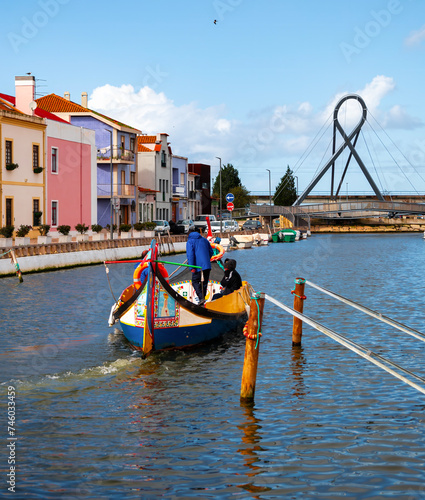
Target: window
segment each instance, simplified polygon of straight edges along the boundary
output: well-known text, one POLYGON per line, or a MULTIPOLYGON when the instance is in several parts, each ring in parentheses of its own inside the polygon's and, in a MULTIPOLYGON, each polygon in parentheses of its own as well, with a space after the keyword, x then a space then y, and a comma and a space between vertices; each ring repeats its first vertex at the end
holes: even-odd
POLYGON ((130 137, 130 151, 134 152, 135 148, 135 139, 134 137, 130 137))
POLYGON ((51 172, 53 173, 57 173, 58 171, 58 161, 57 163, 58 157, 58 149, 56 148, 52 148, 51 153, 51 172))
POLYGON ((162 167, 166 167, 166 154, 164 150, 162 150, 161 153, 161 165, 162 167))
POLYGON ((6 213, 6 225, 11 226, 9 225, 13 225, 13 198, 7 198, 5 199, 6 213))
POLYGON ((131 185, 135 185, 136 181, 135 183, 135 172, 130 172, 130 183, 131 185))
POLYGON ((10 164, 13 162, 12 151, 12 141, 10 140, 6 140, 5 143, 5 161, 6 165, 10 164))
POLYGON ((41 225, 40 224, 41 215, 42 213, 40 211, 40 200, 38 199, 33 199, 33 221, 32 225, 35 226, 41 225))
POLYGON ((58 224, 58 202, 56 201, 52 201, 51 208, 51 225, 53 226, 57 226, 58 224))
POLYGON ((180 174, 180 184, 183 185, 185 184, 185 175, 182 171, 180 174))
POLYGON ((39 166, 39 145, 37 145, 33 144, 33 168, 38 168, 39 166))

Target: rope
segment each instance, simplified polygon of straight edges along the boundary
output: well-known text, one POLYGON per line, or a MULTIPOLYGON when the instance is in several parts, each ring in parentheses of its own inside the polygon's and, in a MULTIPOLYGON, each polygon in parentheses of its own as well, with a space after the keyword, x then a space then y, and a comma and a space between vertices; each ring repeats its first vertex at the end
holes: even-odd
POLYGON ((1 254, 0 253, 0 258, 9 253, 10 251, 11 253, 11 249, 9 249, 9 250, 1 254))
POLYGON ((104 262, 105 270, 107 277, 110 290, 115 303, 117 302, 117 301, 114 295, 109 278, 109 269, 106 265, 106 262, 104 262))
POLYGON ((304 284, 306 283, 306 279, 302 278, 296 278, 294 281, 295 284, 293 290, 291 290, 291 294, 292 294, 301 299, 301 300, 305 300, 308 298, 304 295, 300 296, 295 293, 295 285, 300 284, 304 284))
POLYGON ((336 299, 349 305, 373 317, 394 327, 399 330, 403 331, 408 334, 424 342, 425 342, 425 335, 417 330, 411 328, 388 317, 378 312, 361 305, 351 300, 344 297, 313 283, 309 281, 306 281, 306 285, 307 284, 320 291, 331 296, 336 299))
POLYGON ((259 338, 263 335, 260 331, 260 311, 258 301, 259 298, 261 298, 261 294, 262 293, 258 292, 251 297, 255 300, 257 308, 257 332, 255 333, 248 333, 248 327, 249 319, 245 324, 243 329, 243 333, 245 337, 251 340, 256 340, 255 350, 256 349, 258 348, 259 338))
POLYGON ((265 298, 277 306, 288 312, 334 340, 384 370, 391 374, 398 379, 403 381, 412 387, 425 394, 425 387, 420 386, 395 371, 384 364, 386 363, 392 366, 425 384, 425 379, 416 375, 393 362, 376 354, 364 347, 331 330, 312 319, 279 302, 272 297, 265 294, 265 298))

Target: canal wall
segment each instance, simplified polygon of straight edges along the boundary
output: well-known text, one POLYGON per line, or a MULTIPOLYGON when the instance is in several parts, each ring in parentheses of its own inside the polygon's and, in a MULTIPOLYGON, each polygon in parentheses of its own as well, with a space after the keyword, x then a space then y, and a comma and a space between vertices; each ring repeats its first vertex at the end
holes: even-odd
POLYGON ((425 220, 423 219, 401 217, 398 219, 379 218, 371 219, 358 219, 355 223, 352 221, 348 222, 344 221, 337 223, 329 224, 322 220, 311 220, 311 233, 369 233, 373 232, 378 233, 409 232, 425 232, 425 220))
MULTIPOLYGON (((103 263, 104 261, 134 259, 140 258, 142 251, 150 247, 151 238, 130 238, 113 240, 63 243, 37 244, 13 247, 20 269, 23 273, 55 270, 59 269, 103 263)), ((164 255, 185 252, 187 238, 183 236, 176 236, 161 241, 160 246, 160 253, 164 255)), ((0 277, 10 276, 16 273, 9 249, 0 249, 0 277)))

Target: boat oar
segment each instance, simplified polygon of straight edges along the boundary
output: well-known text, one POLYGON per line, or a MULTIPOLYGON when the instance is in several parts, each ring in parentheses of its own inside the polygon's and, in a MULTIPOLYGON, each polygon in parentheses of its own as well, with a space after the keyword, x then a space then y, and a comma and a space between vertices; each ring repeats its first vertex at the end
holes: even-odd
MULTIPOLYGON (((153 260, 153 262, 165 264, 168 264, 181 267, 188 267, 193 268, 202 269, 201 266, 192 265, 184 264, 186 263, 181 263, 171 262, 167 261, 153 260)), ((187 259, 184 261, 187 262, 187 259)))

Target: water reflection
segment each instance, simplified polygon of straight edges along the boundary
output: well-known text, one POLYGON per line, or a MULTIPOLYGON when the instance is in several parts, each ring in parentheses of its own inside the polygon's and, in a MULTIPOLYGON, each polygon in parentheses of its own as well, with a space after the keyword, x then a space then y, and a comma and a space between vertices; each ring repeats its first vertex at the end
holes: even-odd
POLYGON ((304 366, 306 363, 306 359, 304 355, 304 351, 302 346, 293 346, 291 353, 291 361, 292 383, 292 394, 301 400, 307 393, 304 382, 303 372, 304 370, 304 366))
MULTIPOLYGON (((253 405, 242 402, 241 406, 244 410, 245 421, 236 427, 243 432, 241 439, 243 446, 237 450, 243 458, 244 466, 248 468, 246 476, 250 478, 254 477, 264 472, 264 470, 261 466, 262 461, 259 456, 259 452, 267 451, 259 445, 262 439, 261 431, 262 427, 260 424, 262 420, 255 416, 253 405)), ((256 485, 252 483, 248 483, 237 486, 253 494, 254 494, 253 498, 259 498, 261 497, 254 495, 256 494, 271 490, 271 488, 256 485)))

